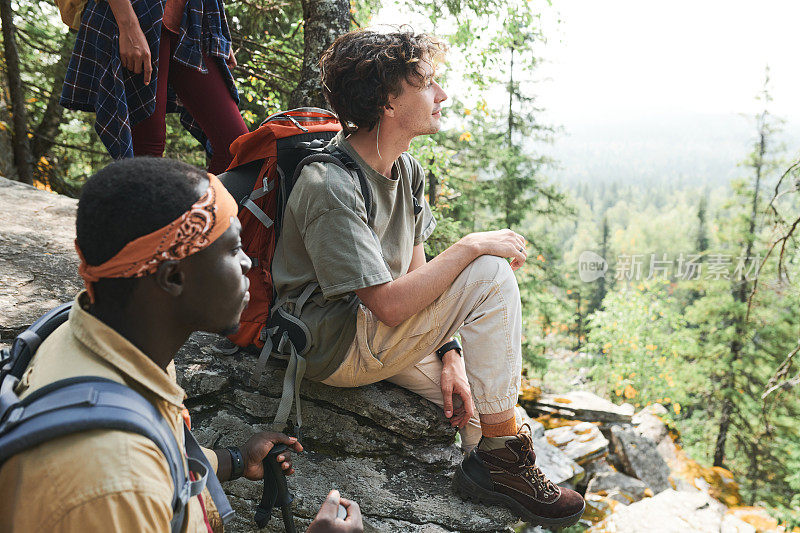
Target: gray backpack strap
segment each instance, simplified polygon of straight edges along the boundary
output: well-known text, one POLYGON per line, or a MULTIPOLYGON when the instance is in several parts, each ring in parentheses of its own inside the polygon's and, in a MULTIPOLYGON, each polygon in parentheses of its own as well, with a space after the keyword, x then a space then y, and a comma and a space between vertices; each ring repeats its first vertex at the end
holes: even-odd
POLYGON ((15 386, 28 366, 33 355, 43 340, 68 319, 72 304, 69 302, 56 307, 41 317, 28 328, 16 337, 11 347, 3 350, 0 359, 0 380, 5 388, 14 388, 9 385, 13 380, 15 386), (9 381, 7 377, 14 377, 9 381))
MULTIPOLYGON (((227 523, 233 516, 234 512, 225 494, 220 482, 206 456, 199 444, 188 428, 184 424, 184 434, 186 454, 191 466, 193 462, 197 466, 201 467, 204 472, 202 475, 198 475, 198 480, 194 483, 199 483, 202 479, 202 485, 198 493, 202 491, 203 486, 208 489, 210 495, 222 519, 223 523, 227 523)), ((194 472, 199 473, 194 468, 189 468, 194 472)))
POLYGON ((36 391, 5 410, 0 421, 0 465, 11 456, 45 442, 64 436, 93 429, 105 429, 126 431, 142 435, 152 440, 166 457, 175 487, 172 504, 173 516, 171 527, 172 531, 178 531, 182 528, 186 505, 196 488, 188 484, 184 473, 182 453, 170 428, 153 405, 127 386, 100 377, 83 377, 61 380, 36 391))
POLYGON ((296 183, 302 170, 306 165, 317 162, 328 163, 338 166, 351 174, 355 174, 359 184, 364 200, 367 216, 367 224, 371 229, 374 225, 374 207, 372 199, 372 191, 360 166, 345 152, 338 148, 330 148, 331 152, 322 152, 310 155, 299 162, 296 168, 292 180, 292 184, 296 183))
MULTIPOLYGON (((301 440, 302 416, 300 398, 300 386, 306 370, 306 361, 304 357, 297 352, 293 343, 288 342, 290 353, 290 357, 284 377, 282 395, 273 423, 272 428, 275 431, 281 431, 286 423, 293 402, 295 403, 296 419, 295 436, 301 440)), ((287 339, 288 335, 284 335, 283 339, 287 339)))
MULTIPOLYGON (((166 458, 174 484, 171 527, 171 532, 181 532, 185 519, 186 507, 190 498, 201 492, 209 479, 215 480, 220 491, 219 483, 202 451, 192 437, 201 458, 196 457, 197 453, 187 454, 189 469, 197 475, 197 481, 187 480, 184 468, 183 453, 169 426, 154 406, 131 388, 113 381, 97 377, 80 377, 62 380, 37 390, 23 399, 12 402, 6 394, 5 408, 0 415, 0 465, 13 455, 54 439, 87 430, 100 429, 120 430, 139 434, 153 441, 166 458)), ((211 493, 215 503, 224 519, 229 519, 232 511, 223 494, 220 500, 211 493)))
MULTIPOLYGON (((256 386, 266 364, 266 360, 272 352, 288 355, 288 363, 283 382, 282 396, 272 426, 274 431, 281 431, 285 425, 293 403, 296 410, 296 418, 295 437, 301 439, 302 416, 299 392, 301 383, 306 371, 306 360, 304 356, 310 349, 311 334, 307 327, 298 317, 288 313, 285 309, 278 307, 274 312, 270 321, 271 328, 265 331, 267 335, 265 344, 251 380, 251 385, 256 386)), ((299 314, 302 307, 296 307, 305 303, 317 285, 309 284, 300 296, 295 306, 295 313, 299 314)))
POLYGON ((198 478, 194 481, 188 480, 184 466, 184 450, 176 440, 171 428, 152 404, 134 390, 120 383, 94 376, 85 376, 61 380, 36 390, 21 400, 15 390, 20 378, 30 363, 40 343, 67 320, 72 303, 66 303, 50 311, 17 337, 11 347, 0 351, 0 467, 11 456, 57 438, 92 429, 105 429, 125 431, 139 434, 152 440, 166 458, 174 485, 172 508, 171 531, 177 533, 183 528, 187 504, 190 498, 200 494, 208 482, 210 492, 224 522, 229 520, 233 512, 205 455, 189 432, 185 430, 186 454, 189 469, 198 478))

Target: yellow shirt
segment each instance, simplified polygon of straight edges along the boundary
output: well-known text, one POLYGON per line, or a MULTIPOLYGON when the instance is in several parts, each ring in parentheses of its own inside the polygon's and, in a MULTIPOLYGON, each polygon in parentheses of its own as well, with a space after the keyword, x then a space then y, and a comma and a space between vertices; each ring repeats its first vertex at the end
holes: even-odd
MULTIPOLYGON (((114 531, 169 532, 172 513, 173 482, 167 461, 154 442, 141 435, 113 430, 93 430, 58 438, 12 457, 0 469, 0 532, 110 532, 114 531)), ((16 390, 22 397, 48 384, 66 378, 81 376, 99 376, 130 386, 154 405, 170 426, 179 442, 183 442, 182 404, 186 395, 175 379, 174 363, 170 363, 166 372, 123 337, 84 310, 79 303, 86 301, 84 292, 75 299, 68 321, 53 332, 40 347, 16 390)), ((207 532, 202 505, 197 496, 189 500, 185 532, 207 532)), ((210 524, 215 532, 222 531, 222 522, 206 489, 202 494, 210 524)), ((216 471, 216 455, 210 450, 204 450, 216 471)))

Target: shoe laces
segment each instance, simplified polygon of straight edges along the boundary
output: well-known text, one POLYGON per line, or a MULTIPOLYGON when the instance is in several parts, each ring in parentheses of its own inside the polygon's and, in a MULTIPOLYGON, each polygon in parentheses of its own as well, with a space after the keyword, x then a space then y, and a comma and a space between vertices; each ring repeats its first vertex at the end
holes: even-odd
POLYGON ((523 454, 523 461, 522 465, 523 471, 523 476, 532 481, 537 489, 542 492, 545 497, 558 494, 558 487, 553 482, 549 480, 537 465, 531 455, 533 451, 533 445, 531 436, 531 427, 525 422, 518 432, 517 437, 521 442, 521 450, 523 454), (527 427, 527 432, 522 431, 527 427))

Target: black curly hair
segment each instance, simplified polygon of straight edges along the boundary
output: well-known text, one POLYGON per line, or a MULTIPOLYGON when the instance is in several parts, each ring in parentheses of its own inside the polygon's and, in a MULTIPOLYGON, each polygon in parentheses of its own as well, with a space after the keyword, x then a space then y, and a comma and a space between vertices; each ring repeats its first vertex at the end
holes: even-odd
POLYGON ((340 36, 325 52, 320 61, 323 93, 340 120, 344 130, 348 134, 358 129, 370 130, 378 124, 384 106, 388 105, 390 96, 400 95, 403 80, 412 85, 422 87, 426 81, 426 75, 420 65, 423 61, 435 66, 442 58, 447 49, 443 41, 426 34, 415 34, 406 26, 393 33, 380 33, 369 30, 356 30, 340 36))
MULTIPOLYGON (((118 253, 127 244, 166 225, 183 214, 200 196, 196 190, 197 184, 207 177, 206 171, 176 160, 150 157, 138 157, 118 161, 110 164, 93 175, 84 185, 78 205, 76 221, 76 242, 88 264, 94 266, 104 263, 118 253)), ((116 278, 100 280, 93 285, 97 300, 112 301, 121 307, 126 305, 137 279, 116 278)))

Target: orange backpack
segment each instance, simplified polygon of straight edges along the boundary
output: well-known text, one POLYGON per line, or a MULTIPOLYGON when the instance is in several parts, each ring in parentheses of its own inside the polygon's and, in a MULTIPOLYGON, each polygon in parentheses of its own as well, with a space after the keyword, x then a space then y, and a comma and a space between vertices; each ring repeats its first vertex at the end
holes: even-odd
MULTIPOLYGON (((299 400, 299 386, 305 372, 306 364, 304 356, 309 351, 308 330, 302 322, 282 309, 273 310, 275 295, 271 267, 285 207, 293 186, 305 165, 315 162, 333 163, 357 177, 365 203, 369 227, 373 226, 374 216, 371 191, 361 168, 346 152, 326 145, 342 128, 333 112, 318 108, 300 108, 274 114, 267 118, 257 130, 239 137, 231 145, 230 150, 234 157, 229 169, 218 177, 240 204, 238 217, 242 225, 241 238, 243 249, 253 262, 247 275, 250 281, 250 302, 241 315, 239 330, 228 338, 238 347, 254 346, 262 349, 252 377, 253 382, 257 382, 274 347, 289 359, 282 397, 273 425, 279 430, 286 421, 294 398, 297 405, 297 425, 295 435, 299 438, 301 419, 299 400)), ((297 313, 315 287, 312 283, 297 300, 295 307, 297 313)))
MULTIPOLYGON (((281 224, 282 214, 293 186, 303 166, 313 162, 322 162, 335 164, 357 175, 365 200, 367 211, 371 215, 371 195, 362 171, 348 155, 339 149, 326 149, 326 145, 342 128, 333 112, 317 108, 300 108, 274 114, 267 118, 256 131, 240 136, 229 147, 234 158, 228 170, 219 177, 240 205, 238 216, 242 226, 241 235, 243 249, 252 261, 252 267, 248 274, 250 281, 250 302, 241 317, 239 330, 228 338, 238 346, 272 347, 267 336, 283 333, 267 329, 275 297, 271 272, 271 265, 281 224)), ((303 354, 307 349, 307 340, 288 323, 290 340, 299 354, 303 354)), ((258 374, 269 354, 265 353, 259 359, 258 374)), ((272 321, 281 322, 281 316, 272 321)))

